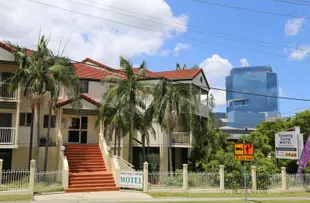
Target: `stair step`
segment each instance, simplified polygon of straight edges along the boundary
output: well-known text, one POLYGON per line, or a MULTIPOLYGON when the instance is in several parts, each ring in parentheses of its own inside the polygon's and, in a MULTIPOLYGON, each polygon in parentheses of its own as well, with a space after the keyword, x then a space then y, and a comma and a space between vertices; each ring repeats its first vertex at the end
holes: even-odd
POLYGON ((103 179, 96 178, 95 180, 93 179, 88 178, 80 179, 76 179, 78 180, 74 179, 69 181, 69 185, 78 184, 91 184, 95 183, 93 184, 100 183, 115 183, 114 180, 114 178, 112 177, 108 177, 103 179))
POLYGON ((88 162, 73 162, 69 163, 69 167, 70 165, 73 166, 87 166, 85 165, 90 166, 105 166, 105 163, 103 162, 100 163, 96 162, 90 162, 86 161, 88 162))
POLYGON ((75 184, 69 185, 69 188, 86 188, 93 187, 97 188, 102 187, 114 187, 116 186, 115 183, 111 182, 113 183, 109 183, 110 182, 106 183, 100 183, 84 184, 75 184))
POLYGON ((96 172, 101 171, 105 172, 108 170, 104 169, 99 170, 97 169, 71 169, 73 170, 69 169, 69 172, 76 173, 91 172, 96 172))
POLYGON ((90 192, 105 191, 118 191, 121 189, 118 187, 90 187, 88 188, 70 188, 65 190, 65 192, 90 192))
POLYGON ((83 173, 69 173, 69 176, 72 177, 81 177, 85 176, 88 177, 86 176, 101 177, 108 176, 112 176, 112 173, 108 172, 85 172, 83 173))

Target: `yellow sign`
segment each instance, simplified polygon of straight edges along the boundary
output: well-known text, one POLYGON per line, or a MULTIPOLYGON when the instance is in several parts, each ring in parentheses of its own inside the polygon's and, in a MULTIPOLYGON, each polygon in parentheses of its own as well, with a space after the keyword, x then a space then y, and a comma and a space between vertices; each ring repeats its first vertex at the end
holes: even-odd
POLYGON ((240 161, 254 161, 254 156, 250 155, 235 155, 235 160, 240 161))
POLYGON ((243 144, 234 144, 234 154, 237 155, 243 155, 243 149, 244 151, 243 144))
POLYGON ((252 144, 234 144, 234 148, 235 160, 240 161, 254 161, 254 145, 252 144))

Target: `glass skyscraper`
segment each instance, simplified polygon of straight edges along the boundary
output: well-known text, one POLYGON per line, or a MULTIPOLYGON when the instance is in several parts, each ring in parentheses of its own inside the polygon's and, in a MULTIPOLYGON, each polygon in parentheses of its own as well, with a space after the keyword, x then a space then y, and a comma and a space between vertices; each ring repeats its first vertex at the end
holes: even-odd
POLYGON ((229 76, 226 77, 226 97, 227 105, 226 110, 228 121, 227 125, 236 128, 256 128, 257 124, 258 124, 271 118, 279 117, 278 106, 278 98, 251 95, 249 94, 237 93, 241 92, 259 94, 278 97, 278 87, 277 74, 273 72, 271 66, 252 66, 250 67, 237 67, 232 69, 229 76))

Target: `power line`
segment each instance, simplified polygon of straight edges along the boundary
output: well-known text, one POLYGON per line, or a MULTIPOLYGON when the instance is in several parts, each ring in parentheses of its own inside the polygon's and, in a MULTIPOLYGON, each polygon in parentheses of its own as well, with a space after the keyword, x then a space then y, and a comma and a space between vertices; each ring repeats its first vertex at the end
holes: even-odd
MULTIPOLYGON (((68 9, 56 6, 49 4, 44 3, 36 1, 37 0, 28 0, 28 1, 50 7, 81 15, 82 15, 106 21, 131 27, 152 32, 170 37, 174 37, 174 36, 168 33, 159 32, 159 31, 153 29, 141 27, 139 26, 126 23, 118 21, 100 17, 85 13, 80 12, 73 10, 68 9)), ((258 53, 260 54, 273 56, 283 58, 291 58, 284 55, 275 54, 266 52, 262 52, 250 49, 243 48, 239 48, 232 46, 228 46, 230 45, 216 43, 198 39, 186 37, 184 36, 178 36, 181 38, 187 39, 201 43, 207 44, 224 47, 232 49, 235 49, 250 52, 258 53)))
POLYGON ((221 91, 237 93, 248 95, 259 96, 265 97, 276 98, 288 100, 303 101, 310 102, 310 99, 298 98, 293 97, 277 96, 268 95, 255 93, 245 92, 233 90, 224 89, 215 87, 210 87, 210 89, 221 91))
POLYGON ((297 1, 283 0, 273 0, 275 1, 285 3, 292 4, 300 6, 310 6, 310 2, 308 1, 297 1))
MULTIPOLYGON (((194 29, 194 32, 201 34, 210 36, 224 39, 229 40, 244 42, 248 42, 256 45, 265 47, 277 49, 281 47, 283 48, 287 48, 295 50, 305 50, 305 48, 299 48, 283 45, 281 45, 274 43, 264 41, 253 39, 243 37, 215 31, 201 27, 199 27, 191 25, 186 25, 190 28, 194 29), (221 36, 220 35, 230 36, 229 37, 237 38, 237 40, 235 39, 225 37, 221 36), (211 34, 212 33, 218 33, 219 35, 211 34), (200 31, 203 30, 207 32, 200 31)), ((68 0, 75 3, 85 6, 102 10, 109 12, 115 13, 129 17, 139 19, 150 22, 158 24, 166 25, 172 27, 176 27, 171 24, 172 23, 176 25, 184 26, 183 24, 176 22, 168 21, 164 19, 135 12, 110 6, 105 4, 96 2, 89 0, 84 0, 84 1, 99 5, 101 5, 109 8, 113 8, 113 9, 131 13, 137 15, 141 15, 150 18, 154 18, 159 20, 163 22, 160 22, 147 19, 118 12, 113 11, 99 7, 94 6, 74 1, 76 0, 68 0)))
POLYGON ((204 0, 192 0, 195 1, 211 5, 216 6, 228 8, 237 10, 241 10, 251 12, 260 13, 269 15, 278 16, 294 18, 302 18, 302 17, 289 14, 277 13, 262 10, 258 10, 249 8, 234 6, 229 5, 225 4, 217 3, 204 0))

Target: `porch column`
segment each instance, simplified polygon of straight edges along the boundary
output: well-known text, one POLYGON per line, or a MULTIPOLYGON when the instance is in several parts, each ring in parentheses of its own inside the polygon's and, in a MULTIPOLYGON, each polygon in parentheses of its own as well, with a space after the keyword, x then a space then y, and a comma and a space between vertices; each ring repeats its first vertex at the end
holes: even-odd
POLYGON ((20 111, 21 95, 21 88, 20 84, 18 84, 17 95, 17 102, 16 117, 15 130, 16 128, 15 133, 15 137, 14 144, 17 145, 18 145, 19 129, 20 115, 20 111))

